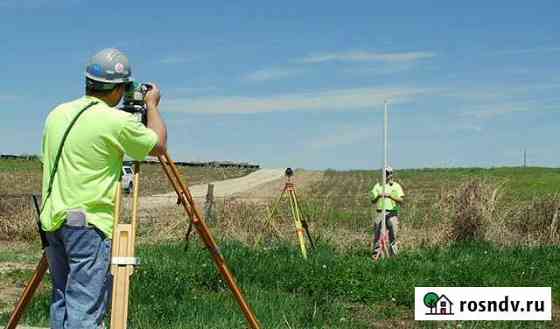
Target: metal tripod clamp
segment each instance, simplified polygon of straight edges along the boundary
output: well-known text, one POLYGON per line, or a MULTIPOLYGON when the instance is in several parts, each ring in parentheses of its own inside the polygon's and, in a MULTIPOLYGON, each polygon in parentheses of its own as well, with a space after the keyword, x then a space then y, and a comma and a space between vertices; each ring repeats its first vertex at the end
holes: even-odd
POLYGON ((112 257, 111 261, 111 265, 124 266, 130 265, 135 266, 139 266, 140 262, 139 258, 135 257, 112 257))

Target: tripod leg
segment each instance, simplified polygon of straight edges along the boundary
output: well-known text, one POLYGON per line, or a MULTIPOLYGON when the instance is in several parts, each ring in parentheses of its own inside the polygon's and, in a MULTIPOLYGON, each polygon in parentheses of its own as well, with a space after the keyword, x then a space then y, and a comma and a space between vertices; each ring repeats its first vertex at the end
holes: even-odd
POLYGON ((301 209, 299 199, 297 198, 297 194, 295 190, 293 191, 294 195, 294 198, 296 206, 296 208, 300 214, 300 220, 304 229, 308 239, 313 250, 314 248, 315 250, 315 246, 312 238, 310 234, 308 223, 301 209))
POLYGON ((187 251, 189 246, 190 238, 190 236, 192 232, 193 226, 193 224, 192 219, 189 223, 188 229, 187 230, 185 234, 185 242, 184 251, 187 251))
POLYGON ((267 222, 270 222, 274 215, 279 205, 279 204, 283 197, 285 192, 286 192, 286 189, 284 188, 281 193, 279 197, 274 204, 273 208, 272 209, 269 214, 268 219, 267 217, 267 222))
POLYGON ((48 268, 48 262, 47 258, 46 253, 43 253, 42 257, 38 264, 34 273, 30 281, 26 286, 11 315, 6 327, 6 329, 15 329, 25 309, 31 300, 36 290, 40 284, 48 268))
POLYGON ((267 208, 268 216, 265 220, 265 224, 267 224, 271 226, 277 235, 277 236, 281 236, 281 233, 272 220, 273 219, 279 205, 285 193, 286 189, 284 188, 281 193, 280 195, 274 204, 272 210, 269 210, 268 205, 267 208))
POLYGON ((381 252, 383 257, 389 257, 390 255, 388 249, 388 238, 386 220, 386 215, 382 220, 381 239, 381 252))
POLYGON ((307 252, 303 233, 304 231, 301 220, 301 215, 298 207, 296 198, 293 190, 289 190, 288 192, 290 199, 290 205, 295 224, 296 228, 296 231, 300 245, 301 251, 304 259, 307 259, 307 252))
MULTIPOLYGON (((189 225, 187 231, 185 235, 185 245, 184 250, 187 252, 190 240, 190 236, 192 232, 193 226, 193 219, 192 221, 193 215, 192 211, 189 206, 185 208, 190 220, 189 225)), ((169 163, 167 158, 163 157, 158 157, 159 160, 162 166, 162 168, 169 181, 172 182, 174 179, 172 174, 172 170, 169 163)), ((178 196, 177 203, 179 205, 181 205, 181 194, 176 188, 177 198, 178 196)))
MULTIPOLYGON (((48 261, 46 253, 44 252, 29 283, 27 284, 11 314, 10 318, 6 326, 6 329, 15 329, 25 310, 25 309, 31 300, 36 290, 39 286, 48 268, 48 261)), ((42 248, 45 249, 48 245, 45 234, 41 227, 40 220, 40 213, 41 213, 38 201, 36 195, 32 195, 32 197, 37 215, 37 221, 39 232, 41 236, 42 248)))
POLYGON ((139 181, 139 174, 140 168, 138 163, 135 164, 132 216, 130 224, 119 224, 119 220, 121 207, 121 191, 118 187, 115 205, 114 226, 111 269, 113 276, 112 308, 111 315, 111 329, 126 329, 128 316, 130 277, 134 270, 134 267, 137 263, 134 256, 135 248, 135 236, 138 211, 139 181))
POLYGON ((260 329, 260 325, 254 313, 249 305, 246 301, 242 293, 237 284, 233 275, 229 269, 221 252, 203 219, 195 205, 194 201, 190 192, 183 182, 175 165, 170 159, 170 155, 166 152, 163 156, 158 157, 167 175, 170 179, 170 182, 180 198, 181 203, 192 221, 200 236, 210 253, 218 269, 231 290, 243 313, 251 329, 260 329))

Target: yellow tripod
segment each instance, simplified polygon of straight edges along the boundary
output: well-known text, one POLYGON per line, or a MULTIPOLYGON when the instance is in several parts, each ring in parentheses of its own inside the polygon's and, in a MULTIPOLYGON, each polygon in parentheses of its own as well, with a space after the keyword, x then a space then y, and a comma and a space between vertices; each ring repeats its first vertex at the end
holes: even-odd
POLYGON ((302 213, 297 196, 295 186, 291 179, 293 174, 293 170, 287 167, 286 172, 287 181, 269 216, 268 223, 272 219, 284 195, 287 194, 288 196, 291 212, 295 224, 297 237, 299 241, 302 254, 304 259, 307 259, 307 251, 305 243, 304 230, 306 235, 313 250, 315 246, 310 234, 307 222, 302 213))

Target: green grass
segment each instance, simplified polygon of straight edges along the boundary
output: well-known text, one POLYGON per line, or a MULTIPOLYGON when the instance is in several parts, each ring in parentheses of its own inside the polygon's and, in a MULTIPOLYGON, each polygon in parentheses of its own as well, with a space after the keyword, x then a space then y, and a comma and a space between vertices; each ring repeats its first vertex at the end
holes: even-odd
MULTIPOLYGON (((412 321, 413 315, 415 286, 552 286, 554 303, 560 304, 560 266, 560 250, 555 247, 501 249, 488 244, 455 245, 447 249, 438 248, 409 251, 396 258, 377 263, 370 262, 368 249, 354 249, 342 255, 323 244, 306 262, 301 258, 297 249, 286 246, 265 250, 254 250, 235 244, 227 243, 223 245, 224 253, 264 328, 288 328, 287 321, 292 328, 370 328, 381 320, 397 329, 400 320, 412 321)), ((145 246, 138 251, 143 264, 133 275, 130 316, 131 328, 244 328, 244 319, 229 291, 216 270, 206 250, 196 247, 184 252, 180 244, 145 246)), ((48 292, 44 292, 32 305, 26 316, 26 324, 47 325, 48 292)), ((552 328, 550 322, 524 322, 523 328, 552 328)), ((519 328, 519 322, 499 323, 499 328, 519 328)), ((421 325, 427 328, 445 326, 427 322, 421 325)), ((496 328, 482 321, 476 328, 496 328)))
POLYGON ((504 183, 504 190, 513 195, 523 196, 524 199, 547 194, 560 192, 560 169, 554 168, 530 167, 525 168, 519 167, 500 167, 486 169, 480 168, 429 169, 407 170, 398 171, 398 175, 405 183, 409 181, 414 182, 421 182, 426 185, 439 186, 445 184, 455 185, 460 182, 475 178, 479 178, 497 182, 504 183))
POLYGON ((11 171, 13 172, 18 171, 41 171, 42 166, 40 161, 36 160, 26 160, 12 159, 8 160, 3 158, 0 162, 0 172, 4 172, 11 171))
MULTIPOLYGON (((500 167, 496 168, 458 168, 418 169, 406 169, 396 171, 396 180, 402 184, 406 192, 431 195, 438 192, 443 188, 456 186, 468 180, 477 178, 504 184, 504 190, 510 195, 520 196, 524 199, 560 192, 560 169, 556 168, 529 167, 525 168, 519 167, 500 167)), ((340 197, 354 197, 363 196, 375 183, 381 179, 379 171, 360 170, 346 171, 327 170, 324 179, 312 190, 317 194, 325 195, 330 194, 340 197)))
POLYGON ((35 243, 20 243, 12 241, 11 242, 5 243, 0 244, 0 265, 4 262, 10 262, 23 263, 34 264, 38 261, 42 254, 41 246, 39 242, 35 243))

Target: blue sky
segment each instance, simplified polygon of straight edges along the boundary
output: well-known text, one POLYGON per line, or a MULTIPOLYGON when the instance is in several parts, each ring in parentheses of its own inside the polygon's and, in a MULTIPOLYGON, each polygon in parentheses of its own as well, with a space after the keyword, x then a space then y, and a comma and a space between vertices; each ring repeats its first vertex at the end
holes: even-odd
POLYGON ((384 99, 390 99, 390 161, 394 168, 521 165, 523 147, 527 149, 529 165, 558 166, 560 156, 556 135, 560 117, 560 4, 556 1, 453 1, 378 2, 370 1, 166 1, 0 0, 0 34, 2 74, 0 81, 0 153, 39 153, 43 119, 56 104, 79 97, 83 92, 83 72, 88 58, 100 49, 114 46, 128 53, 137 80, 159 82, 163 94, 161 109, 170 131, 169 147, 175 160, 225 160, 248 161, 267 167, 287 167, 353 169, 378 168, 382 165, 382 112, 384 99))

